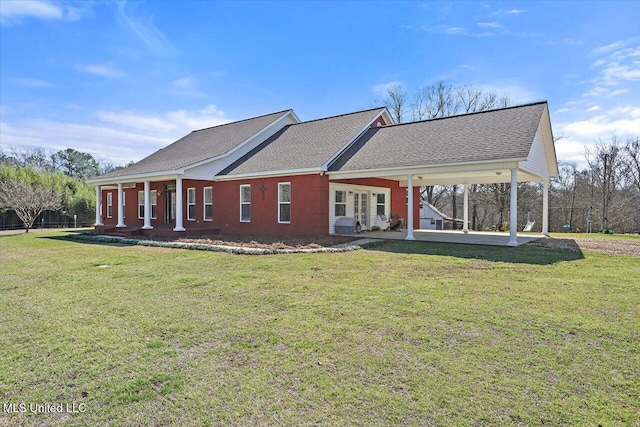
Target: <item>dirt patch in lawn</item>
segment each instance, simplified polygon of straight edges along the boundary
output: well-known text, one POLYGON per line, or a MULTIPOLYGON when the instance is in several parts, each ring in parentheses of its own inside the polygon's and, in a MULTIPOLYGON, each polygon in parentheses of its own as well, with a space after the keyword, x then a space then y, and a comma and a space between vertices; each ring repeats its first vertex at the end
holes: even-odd
POLYGON ((581 250, 585 249, 609 255, 623 255, 640 257, 640 240, 612 240, 588 238, 573 238, 569 239, 555 238, 548 238, 535 241, 540 245, 552 248, 561 249, 581 250))
POLYGON ((358 237, 336 236, 300 237, 279 238, 277 237, 252 236, 217 236, 197 238, 181 238, 173 241, 188 243, 195 243, 213 245, 219 245, 237 247, 244 247, 270 249, 311 249, 326 248, 345 243, 351 242, 359 239, 358 237))

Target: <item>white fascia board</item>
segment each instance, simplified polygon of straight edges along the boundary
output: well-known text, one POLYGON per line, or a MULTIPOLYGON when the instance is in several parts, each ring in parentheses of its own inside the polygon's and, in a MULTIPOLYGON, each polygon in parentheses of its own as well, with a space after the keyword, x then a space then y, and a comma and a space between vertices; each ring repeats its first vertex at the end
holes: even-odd
MULTIPOLYGON (((220 155, 206 159, 196 163, 187 166, 182 169, 187 170, 191 168, 197 167, 207 163, 221 159, 229 156, 235 152, 240 149, 250 141, 256 138, 261 134, 270 129, 276 126, 279 122, 284 121, 284 119, 291 115, 298 123, 300 122, 296 115, 293 112, 293 110, 288 110, 288 112, 284 114, 279 118, 267 126, 261 129, 253 135, 248 138, 230 150, 220 155)), ((261 143, 265 141, 260 141, 261 143)))
POLYGON ((215 177, 215 181, 224 181, 244 179, 263 178, 263 177, 284 176, 303 175, 314 174, 321 174, 325 172, 319 168, 307 168, 305 169, 285 170, 262 172, 249 173, 233 175, 218 175, 215 177))
POLYGON ((547 159, 550 177, 555 177, 559 174, 557 158, 550 119, 549 109, 547 103, 541 118, 541 125, 544 147, 545 145, 545 152, 547 155, 547 159))
POLYGON ((505 159, 477 162, 461 162, 431 165, 418 165, 409 167, 395 168, 385 168, 369 169, 350 171, 330 171, 326 173, 333 179, 347 179, 352 178, 375 177, 417 174, 456 172, 462 169, 471 171, 476 170, 480 171, 494 169, 509 169, 518 167, 518 162, 526 160, 526 158, 514 158, 512 159, 505 159))
POLYGON ((327 171, 329 166, 342 154, 349 148, 353 145, 353 143, 359 139, 371 126, 386 110, 386 106, 384 109, 371 120, 353 137, 340 149, 329 158, 321 167, 323 171, 327 171))
POLYGON ((100 179, 100 177, 92 178, 85 181, 90 184, 103 185, 134 182, 153 181, 160 181, 170 179, 174 179, 184 174, 183 170, 175 170, 173 171, 164 171, 152 173, 125 175, 100 179))
POLYGON ((389 111, 388 110, 388 109, 385 105, 382 115, 385 117, 383 117, 388 126, 393 124, 393 120, 389 111))

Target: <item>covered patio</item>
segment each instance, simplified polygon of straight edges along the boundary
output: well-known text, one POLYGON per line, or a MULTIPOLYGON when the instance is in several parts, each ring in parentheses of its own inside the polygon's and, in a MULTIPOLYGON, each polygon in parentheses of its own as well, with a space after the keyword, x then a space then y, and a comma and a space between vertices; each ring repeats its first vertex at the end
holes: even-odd
POLYGON ((367 237, 393 239, 392 234, 400 239, 508 246, 515 246, 548 235, 549 180, 558 174, 558 169, 548 109, 546 101, 517 107, 370 129, 336 161, 327 170, 331 180, 378 178, 396 181, 401 188, 406 188, 406 230, 400 233, 396 232, 367 233, 367 237), (457 185, 463 188, 463 231, 440 231, 419 229, 419 219, 415 217, 420 203, 417 188, 437 185, 457 185), (471 184, 509 184, 509 233, 474 231, 469 228, 469 196, 471 184), (542 186, 542 202, 541 235, 518 234, 524 224, 518 224, 518 184, 524 182, 540 182, 542 186))

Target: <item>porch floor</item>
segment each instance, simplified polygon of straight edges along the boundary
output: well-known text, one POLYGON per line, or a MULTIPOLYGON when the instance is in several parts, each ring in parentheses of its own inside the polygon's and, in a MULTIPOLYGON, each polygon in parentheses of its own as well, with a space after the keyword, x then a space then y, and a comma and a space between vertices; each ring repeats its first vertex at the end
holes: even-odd
MULTIPOLYGON (((434 230, 416 229, 414 232, 415 241, 438 242, 449 243, 470 244, 500 246, 508 246, 509 236, 509 232, 498 232, 470 231, 466 234, 459 230, 434 230)), ((363 238, 373 239, 404 240, 407 235, 407 230, 402 230, 398 231, 366 231, 356 235, 363 238)), ((517 234, 518 246, 527 243, 546 237, 541 234, 519 233, 517 234)))

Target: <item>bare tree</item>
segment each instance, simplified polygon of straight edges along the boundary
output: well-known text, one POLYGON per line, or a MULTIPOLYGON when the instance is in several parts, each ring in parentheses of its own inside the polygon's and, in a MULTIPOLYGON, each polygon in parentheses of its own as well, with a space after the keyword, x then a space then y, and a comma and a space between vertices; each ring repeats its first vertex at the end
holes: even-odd
POLYGON ((387 97, 381 102, 386 106, 390 113, 395 124, 404 123, 404 115, 406 107, 407 98, 407 94, 405 89, 399 84, 395 86, 387 89, 387 97))
POLYGON ((631 181, 636 189, 640 192, 640 138, 635 137, 635 141, 633 138, 628 139, 625 145, 624 149, 624 153, 626 157, 626 160, 628 172, 628 176, 631 181))
POLYGON ((15 211, 18 216, 23 223, 27 233, 28 233, 37 217, 45 210, 57 210, 60 206, 60 196, 53 187, 46 187, 42 185, 29 183, 24 181, 12 179, 0 181, 0 209, 3 210, 9 209, 15 211))
POLYGON ((585 156, 591 170, 594 180, 593 184, 600 188, 602 200, 602 218, 601 229, 605 231, 608 230, 608 215, 610 206, 619 188, 625 170, 625 166, 623 152, 623 146, 614 133, 609 142, 602 142, 602 140, 591 149, 586 150, 585 156))

